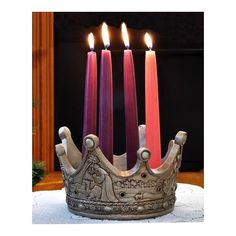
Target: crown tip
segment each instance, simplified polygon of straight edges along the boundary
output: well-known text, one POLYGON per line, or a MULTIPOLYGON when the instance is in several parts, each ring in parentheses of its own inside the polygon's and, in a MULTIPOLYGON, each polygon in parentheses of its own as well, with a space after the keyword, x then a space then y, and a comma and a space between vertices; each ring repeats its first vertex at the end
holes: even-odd
POLYGON ((57 144, 56 146, 55 144, 55 148, 57 156, 63 156, 65 154, 65 150, 63 145, 61 144, 57 144))
POLYGON ((69 128, 65 127, 67 126, 62 126, 64 127, 61 127, 58 131, 59 136, 62 141, 64 139, 71 135, 69 128))
POLYGON ((90 135, 85 136, 83 142, 84 145, 86 149, 90 150, 91 151, 96 149, 99 145, 99 140, 97 136, 92 134, 88 134, 90 135))
POLYGON ((183 146, 185 143, 187 139, 187 132, 181 131, 180 131, 176 134, 175 139, 175 143, 181 146, 183 146))
POLYGON ((151 153, 147 148, 144 147, 140 148, 137 152, 138 156, 140 161, 146 162, 150 159, 151 153))

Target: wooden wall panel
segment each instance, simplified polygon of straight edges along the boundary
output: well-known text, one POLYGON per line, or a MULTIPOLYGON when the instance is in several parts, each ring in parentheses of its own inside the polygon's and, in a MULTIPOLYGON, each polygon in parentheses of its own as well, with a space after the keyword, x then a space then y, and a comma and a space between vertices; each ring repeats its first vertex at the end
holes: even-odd
POLYGON ((32 86, 33 112, 33 160, 39 160, 44 161, 46 173, 54 171, 54 40, 53 13, 45 12, 32 12, 32 19, 33 25, 32 34, 33 66, 32 78, 33 80, 32 86))

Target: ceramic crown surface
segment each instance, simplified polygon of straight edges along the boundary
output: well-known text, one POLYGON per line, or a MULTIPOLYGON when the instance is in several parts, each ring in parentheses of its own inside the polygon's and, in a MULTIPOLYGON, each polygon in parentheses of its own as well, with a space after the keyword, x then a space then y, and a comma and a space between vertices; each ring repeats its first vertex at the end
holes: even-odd
MULTIPOLYGON (((66 200, 69 210, 73 213, 93 218, 112 219, 140 219, 158 216, 166 214, 172 211, 176 200, 175 191, 177 187, 176 180, 176 176, 181 163, 183 146, 186 141, 187 136, 186 132, 180 131, 176 135, 175 140, 170 140, 167 153, 162 160, 161 166, 156 169, 150 169, 148 162, 151 154, 149 150, 142 146, 137 151, 137 161, 135 166, 129 170, 125 170, 126 155, 116 156, 113 157, 114 165, 109 162, 103 154, 99 147, 99 138, 92 134, 84 137, 83 143, 86 149, 86 152, 83 159, 80 152, 76 147, 71 137, 71 133, 67 127, 62 127, 59 131, 59 135, 63 143, 56 145, 56 150, 60 163, 66 194, 66 200)), ((140 133, 140 137, 145 134, 145 130, 140 133)), ((140 131, 146 127, 142 125, 140 131)))

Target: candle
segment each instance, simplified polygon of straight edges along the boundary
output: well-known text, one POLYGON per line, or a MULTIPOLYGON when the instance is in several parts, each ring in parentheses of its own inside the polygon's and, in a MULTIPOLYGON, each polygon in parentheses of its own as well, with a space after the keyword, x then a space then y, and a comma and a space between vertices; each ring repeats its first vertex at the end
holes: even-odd
POLYGON ((150 168, 156 168, 160 166, 161 160, 161 148, 160 125, 159 108, 158 85, 158 81, 156 61, 156 56, 155 51, 151 50, 152 48, 152 41, 147 32, 145 35, 145 40, 147 45, 150 50, 145 52, 145 101, 146 135, 146 146, 151 152, 151 157, 149 161, 150 168))
POLYGON ((112 73, 112 65, 111 52, 107 49, 110 45, 108 32, 108 28, 106 24, 107 23, 103 23, 102 28, 102 36, 105 48, 101 53, 100 75, 99 108, 99 135, 100 147, 103 153, 110 162, 113 163, 113 96, 112 73))
MULTIPOLYGON (((91 32, 88 36, 89 45, 91 51, 87 53, 87 61, 86 74, 85 85, 84 106, 84 111, 83 132, 83 137, 84 137, 89 134, 96 134, 97 116, 97 62, 96 53, 93 51, 94 47, 94 38, 92 33, 91 32)), ((84 154, 84 145, 82 150, 83 156, 84 154)))
POLYGON ((122 22, 122 34, 125 45, 127 49, 124 52, 123 64, 124 70, 124 91, 125 113, 126 136, 126 142, 127 164, 127 169, 131 169, 136 163, 137 159, 137 150, 139 149, 139 145, 138 122, 137 101, 136 94, 136 90, 135 75, 133 59, 132 51, 129 48, 129 40, 126 25, 122 22))

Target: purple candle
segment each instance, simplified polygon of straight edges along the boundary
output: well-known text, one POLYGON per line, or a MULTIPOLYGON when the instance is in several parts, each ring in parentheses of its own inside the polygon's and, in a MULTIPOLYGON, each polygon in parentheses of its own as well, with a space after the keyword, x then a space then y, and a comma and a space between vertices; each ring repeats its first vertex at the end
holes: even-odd
POLYGON ((128 49, 129 47, 129 42, 127 29, 125 24, 123 22, 122 27, 122 33, 124 42, 127 49, 124 52, 123 64, 124 68, 124 91, 125 109, 125 113, 126 135, 126 142, 127 164, 127 169, 131 169, 136 163, 137 159, 137 150, 139 149, 139 145, 138 122, 137 101, 136 94, 136 90, 135 75, 133 59, 132 51, 128 49))
MULTIPOLYGON (((84 111, 83 132, 83 137, 84 137, 89 134, 96 134, 97 116, 97 62, 96 53, 93 51, 94 47, 94 38, 92 33, 90 33, 88 37, 88 39, 91 51, 87 53, 87 61, 86 76, 85 85, 84 106, 84 111)), ((84 155, 84 145, 83 147, 83 157, 84 155)))
POLYGON ((101 52, 100 78, 99 107, 99 137, 100 147, 103 153, 110 162, 113 163, 113 96, 112 73, 112 65, 111 54, 110 50, 107 50, 110 44, 109 41, 108 28, 106 24, 107 23, 103 23, 102 28, 102 35, 104 44, 106 49, 101 52))

